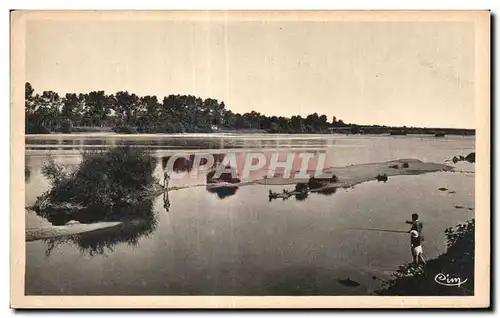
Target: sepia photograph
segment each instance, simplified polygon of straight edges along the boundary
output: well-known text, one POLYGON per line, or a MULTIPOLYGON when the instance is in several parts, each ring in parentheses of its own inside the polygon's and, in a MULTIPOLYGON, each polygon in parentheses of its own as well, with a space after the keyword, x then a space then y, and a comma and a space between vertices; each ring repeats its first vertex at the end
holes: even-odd
POLYGON ((490 11, 11 11, 11 199, 11 306, 19 308, 94 308, 320 308, 489 307, 490 287, 490 11))

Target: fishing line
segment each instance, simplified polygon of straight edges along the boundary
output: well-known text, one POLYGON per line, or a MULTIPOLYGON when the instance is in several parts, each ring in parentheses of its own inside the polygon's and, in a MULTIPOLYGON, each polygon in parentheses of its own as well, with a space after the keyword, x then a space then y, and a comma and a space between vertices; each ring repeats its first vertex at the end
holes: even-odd
POLYGON ((347 228, 345 229, 360 230, 370 231, 387 232, 396 233, 409 234, 409 232, 407 231, 397 230, 385 229, 367 228, 347 228))
MULTIPOLYGON (((410 232, 406 231, 396 230, 385 229, 367 228, 348 228, 346 229, 359 230, 372 231, 383 232, 396 233, 407 234, 410 232)), ((428 244, 435 250, 437 256, 441 254, 434 243, 435 242, 430 241, 426 241, 431 243, 432 244, 428 244)))
MULTIPOLYGON (((385 229, 369 228, 348 228, 347 229, 358 230, 371 231, 384 232, 395 233, 406 234, 410 233, 408 231, 396 230, 385 229)), ((435 242, 431 242, 431 244, 430 244, 437 254, 435 255, 440 255, 440 253, 434 243, 435 242)), ((427 256, 424 252, 422 252, 422 256, 425 263, 427 263, 429 258, 427 256)), ((365 271, 365 272, 378 278, 379 279, 381 279, 371 273, 365 271)), ((356 267, 359 270, 363 271, 363 270, 356 267)), ((354 267, 352 264, 350 265, 354 267)))

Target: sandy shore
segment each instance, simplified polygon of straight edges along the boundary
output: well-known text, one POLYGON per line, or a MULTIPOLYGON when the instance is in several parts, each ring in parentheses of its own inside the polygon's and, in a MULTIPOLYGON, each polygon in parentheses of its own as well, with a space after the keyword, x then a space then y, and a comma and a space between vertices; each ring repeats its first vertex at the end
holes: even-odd
MULTIPOLYGON (((338 188, 347 188, 368 181, 375 180, 377 175, 387 175, 388 177, 400 175, 417 175, 427 173, 442 171, 454 171, 454 167, 448 165, 436 163, 426 162, 416 159, 401 159, 390 161, 364 164, 352 165, 341 167, 331 167, 324 169, 322 178, 330 178, 335 174, 339 181, 335 183, 329 183, 325 188, 335 187, 338 188), (405 163, 409 164, 407 168, 402 168, 405 163), (398 168, 390 167, 397 165, 398 168)), ((290 178, 283 178, 278 172, 275 177, 269 178, 266 177, 261 179, 245 181, 240 183, 231 183, 223 182, 208 184, 197 184, 186 186, 181 186, 169 187, 168 191, 180 190, 197 187, 217 188, 222 187, 238 187, 252 185, 293 185, 299 183, 308 182, 310 178, 293 178, 299 171, 292 171, 290 178)))
POLYGON ((47 226, 36 228, 30 228, 26 229, 26 242, 33 241, 44 239, 54 238, 78 234, 116 226, 120 225, 123 222, 97 222, 99 223, 85 224, 79 224, 81 223, 59 226, 47 226))
MULTIPOLYGON (((358 184, 376 179, 376 175, 387 175, 388 177, 400 175, 416 175, 426 173, 441 171, 452 171, 453 167, 447 165, 436 163, 429 163, 414 159, 400 159, 391 161, 384 162, 363 164, 340 167, 331 167, 324 169, 322 178, 330 178, 334 175, 338 177, 338 182, 328 184, 328 187, 351 187, 358 184), (404 163, 408 164, 408 168, 403 168, 404 163), (398 168, 390 167, 397 165, 398 168)), ((273 185, 290 185, 308 181, 308 179, 290 178, 285 178, 278 176, 271 178, 267 178, 255 181, 254 184, 273 185)))

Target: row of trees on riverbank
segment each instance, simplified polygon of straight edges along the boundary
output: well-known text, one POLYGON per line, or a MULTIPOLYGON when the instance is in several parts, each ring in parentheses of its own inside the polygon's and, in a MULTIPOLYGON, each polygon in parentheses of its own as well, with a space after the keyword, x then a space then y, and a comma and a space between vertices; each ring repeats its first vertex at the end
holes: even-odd
POLYGON ((434 134, 441 137, 446 134, 475 135, 474 129, 458 129, 399 127, 347 124, 334 116, 330 122, 325 114, 313 113, 305 117, 295 115, 290 117, 278 116, 267 116, 255 111, 239 114, 227 109, 225 103, 211 98, 204 99, 191 95, 169 95, 160 100, 157 96, 141 96, 125 91, 120 91, 114 94, 107 94, 103 91, 94 91, 87 93, 68 93, 61 97, 57 92, 45 91, 41 94, 37 94, 30 83, 25 83, 25 112, 26 124, 25 133, 30 134, 50 133, 54 131, 68 133, 75 131, 113 131, 123 133, 169 133, 227 131, 239 130, 278 133, 327 133, 331 132, 346 134, 392 134, 396 135, 417 134, 434 134))
POLYGON ((215 127, 225 129, 246 129, 265 130, 271 132, 326 132, 332 124, 340 127, 348 126, 334 117, 332 122, 328 122, 327 116, 314 113, 304 118, 300 116, 285 117, 269 116, 253 111, 244 114, 234 113, 226 108, 225 103, 211 98, 204 99, 191 95, 168 95, 161 100, 156 96, 140 96, 126 91, 122 91, 109 95, 102 91, 94 91, 87 93, 68 93, 63 97, 52 91, 45 91, 41 94, 36 94, 30 83, 26 83, 25 90, 26 133, 46 133, 52 131, 70 132, 73 127, 132 127, 140 132, 211 132, 215 127))

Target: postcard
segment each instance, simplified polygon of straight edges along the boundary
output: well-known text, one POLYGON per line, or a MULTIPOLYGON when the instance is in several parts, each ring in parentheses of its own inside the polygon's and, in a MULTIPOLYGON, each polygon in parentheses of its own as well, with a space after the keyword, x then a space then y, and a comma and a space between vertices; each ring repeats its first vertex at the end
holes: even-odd
POLYGON ((11 308, 489 308, 490 304, 490 11, 30 11, 11 11, 11 308))

